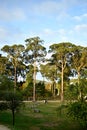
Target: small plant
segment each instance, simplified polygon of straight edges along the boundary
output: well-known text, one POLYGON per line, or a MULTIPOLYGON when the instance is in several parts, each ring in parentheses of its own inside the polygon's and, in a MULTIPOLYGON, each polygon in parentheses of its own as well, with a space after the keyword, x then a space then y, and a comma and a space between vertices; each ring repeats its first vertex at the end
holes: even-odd
POLYGON ((20 94, 16 92, 17 93, 11 92, 9 92, 5 94, 4 97, 4 101, 0 102, 0 110, 7 110, 7 109, 11 110, 12 114, 12 115, 13 127, 15 123, 15 112, 17 112, 18 111, 20 106, 22 103, 22 98, 20 94))
POLYGON ((7 106, 8 104, 8 110, 9 108, 12 112, 13 122, 13 127, 15 123, 15 112, 18 111, 19 108, 22 103, 22 98, 20 94, 16 92, 9 92, 8 94, 7 92, 5 99, 6 97, 7 106))

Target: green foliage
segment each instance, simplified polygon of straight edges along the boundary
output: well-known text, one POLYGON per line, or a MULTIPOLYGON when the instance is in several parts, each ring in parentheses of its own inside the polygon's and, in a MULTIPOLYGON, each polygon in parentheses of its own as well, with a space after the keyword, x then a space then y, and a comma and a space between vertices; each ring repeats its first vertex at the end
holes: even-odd
POLYGON ((0 109, 1 111, 9 109, 8 108, 7 102, 0 102, 0 109))
POLYGON ((50 99, 52 96, 52 92, 48 90, 45 90, 45 98, 50 99))
POLYGON ((72 85, 68 85, 65 92, 65 98, 68 100, 77 100, 78 98, 79 93, 78 90, 78 85, 74 84, 70 84, 72 85))
POLYGON ((67 105, 62 103, 63 104, 60 104, 56 110, 57 111, 57 115, 61 117, 64 117, 62 116, 66 115, 67 110, 66 112, 67 109, 67 105))
POLYGON ((14 84, 13 81, 12 81, 6 76, 0 75, 0 91, 3 90, 3 91, 12 90, 14 84))
POLYGON ((36 91, 37 99, 41 99, 48 98, 52 97, 52 92, 48 90, 45 89, 45 85, 44 82, 38 82, 36 85, 36 91))
POLYGON ((25 57, 25 63, 30 64, 28 63, 33 64, 34 69, 32 70, 34 70, 33 75, 33 80, 34 78, 33 83, 33 101, 37 100, 36 99, 36 78, 37 68, 38 68, 36 64, 36 62, 40 62, 44 60, 46 55, 46 48, 40 44, 44 43, 43 42, 43 40, 42 40, 38 37, 32 37, 34 38, 29 38, 24 41, 28 44, 26 44, 25 57))
POLYGON ((11 74, 11 79, 13 76, 14 82, 14 89, 16 89, 17 81, 17 76, 19 76, 19 72, 21 76, 21 72, 23 74, 24 67, 23 62, 23 53, 25 49, 23 45, 17 45, 15 44, 11 46, 7 45, 5 45, 1 50, 7 54, 8 62, 11 64, 8 64, 7 69, 10 70, 11 74), (17 68, 18 65, 19 68, 17 68))
POLYGON ((24 88, 22 92, 24 100, 28 100, 30 97, 30 100, 32 96, 33 98, 33 83, 31 81, 26 88, 24 88))
POLYGON ((71 73, 70 72, 71 59, 71 55, 72 51, 75 46, 76 45, 71 44, 73 43, 65 42, 61 42, 63 43, 54 44, 49 47, 50 48, 49 51, 50 52, 52 53, 50 61, 55 65, 56 65, 58 73, 60 74, 60 77, 56 77, 58 78, 56 79, 60 78, 61 83, 60 92, 61 101, 64 101, 64 80, 68 81, 68 78, 71 73))
POLYGON ((15 122, 15 113, 19 108, 22 103, 22 95, 16 91, 16 92, 13 91, 13 87, 14 85, 12 81, 8 78, 6 76, 2 76, 1 74, 0 79, 0 100, 2 100, 2 102, 0 102, 0 110, 7 110, 7 109, 11 110, 13 119, 13 126, 15 122))
MULTIPOLYGON (((76 70, 77 74, 80 74, 78 73, 82 74, 81 73, 82 70, 87 67, 87 48, 81 46, 77 46, 73 51, 72 60, 72 67, 76 70)), ((78 76, 79 76, 79 75, 78 75, 78 76)))
POLYGON ((7 105, 8 105, 8 109, 11 110, 12 114, 12 121, 14 127, 15 121, 15 112, 19 111, 20 105, 22 105, 22 95, 21 97, 20 93, 14 92, 11 91, 11 92, 6 93, 5 97, 7 105))
POLYGON ((79 100, 79 101, 71 103, 68 107, 68 116, 69 116, 78 121, 84 126, 82 127, 87 127, 87 102, 85 101, 83 101, 79 100))
POLYGON ((44 97, 45 95, 45 86, 43 82, 38 82, 36 85, 36 93, 37 97, 44 97))
POLYGON ((22 95, 20 93, 16 92, 7 92, 5 96, 5 99, 8 105, 8 107, 11 111, 13 108, 16 112, 16 108, 17 110, 20 105, 21 105, 22 101, 22 95))
POLYGON ((5 97, 6 92, 12 91, 13 89, 14 84, 13 81, 12 81, 8 78, 6 76, 0 75, 0 100, 5 100, 4 96, 5 97))
POLYGON ((6 74, 6 67, 7 61, 7 57, 5 57, 0 54, 0 74, 6 74))
POLYGON ((19 109, 19 108, 22 103, 22 95, 21 97, 20 93, 15 92, 17 93, 11 92, 5 92, 4 95, 3 99, 5 100, 1 102, 0 103, 0 110, 7 110, 8 109, 12 111, 13 109, 15 111, 19 109))
POLYGON ((83 78, 81 80, 80 78, 79 85, 77 82, 73 81, 73 83, 67 86, 67 88, 65 92, 65 96, 67 100, 77 100, 78 98, 83 99, 84 99, 85 95, 86 97, 87 91, 87 80, 83 78), (79 92, 81 92, 81 96, 79 96, 79 92))
MULTIPOLYGON (((45 86, 43 82, 39 82, 37 83, 36 84, 36 98, 37 100, 46 98, 50 98, 52 96, 52 92, 45 89, 45 86)), ((33 83, 31 83, 33 82, 29 83, 27 87, 25 89, 24 88, 22 92, 23 96, 23 99, 26 100, 32 100, 33 94, 33 83)))
MULTIPOLYGON (((15 82, 14 86, 10 80, 6 81, 8 79, 4 79, 1 75, 0 78, 0 91, 3 90, 9 91, 10 89, 16 88, 16 84, 18 76, 20 75, 25 79, 26 76, 26 84, 30 83, 28 82, 33 82, 35 84, 33 85, 34 91, 32 90, 31 83, 29 85, 30 87, 25 90, 25 93, 27 93, 29 88, 29 95, 32 95, 32 91, 34 96, 35 98, 35 92, 36 91, 39 92, 37 95, 40 95, 40 92, 39 87, 36 88, 39 90, 35 90, 36 78, 36 73, 37 75, 38 69, 37 62, 45 62, 45 57, 47 53, 46 50, 46 48, 42 45, 43 41, 38 37, 33 37, 25 40, 26 44, 26 49, 23 45, 18 44, 20 45, 15 44, 11 46, 7 45, 6 45, 0 50, 7 54, 5 57, 1 55, 0 56, 0 74, 3 74, 9 77, 13 80, 15 79, 14 84, 15 82), (29 72, 28 76, 27 73, 27 72, 29 72), (14 73, 14 69, 15 67, 15 71, 14 73)), ((61 96, 61 102, 63 99, 63 94, 64 96, 67 83, 69 83, 69 76, 71 76, 71 71, 73 76, 77 75, 78 76, 79 96, 82 92, 83 96, 85 95, 87 90, 85 88, 83 91, 83 89, 86 85, 84 86, 84 82, 83 80, 81 84, 80 82, 81 78, 85 78, 86 80, 87 74, 87 47, 77 46, 69 42, 60 42, 62 43, 51 44, 53 45, 49 46, 49 52, 51 52, 51 56, 47 61, 45 65, 41 65, 40 69, 42 76, 47 78, 51 80, 53 83, 53 84, 57 81, 60 81, 61 85, 59 93, 61 96)), ((71 98, 73 99, 78 97, 76 97, 76 92, 75 87, 70 86, 69 89, 71 90, 67 92, 72 95, 71 98)), ((0 97, 3 97, 4 93, 3 95, 4 92, 0 92, 0 97)), ((57 87, 54 85, 53 86, 52 91, 54 90, 54 94, 53 95, 55 94, 55 89, 53 89, 53 88, 57 87)), ((78 88, 76 85, 76 89, 78 88)), ((86 84, 87 84, 87 82, 85 83, 86 84)))
POLYGON ((42 40, 38 37, 31 37, 33 38, 29 38, 25 40, 26 44, 25 57, 25 62, 28 63, 34 63, 36 60, 38 62, 43 60, 43 59, 46 55, 46 48, 42 45, 43 41, 44 40, 42 40))
POLYGON ((82 78, 81 80, 80 78, 79 86, 79 90, 80 90, 82 94, 82 99, 87 93, 87 79, 86 78, 82 78))

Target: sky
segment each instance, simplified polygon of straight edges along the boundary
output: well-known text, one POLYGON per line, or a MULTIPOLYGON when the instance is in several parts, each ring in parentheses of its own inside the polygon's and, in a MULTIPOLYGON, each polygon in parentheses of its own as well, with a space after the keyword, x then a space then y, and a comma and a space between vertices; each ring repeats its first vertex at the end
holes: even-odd
POLYGON ((66 42, 70 42, 77 45, 86 46, 87 48, 87 0, 0 0, 0 49, 5 45, 21 44, 25 45, 25 39, 38 36, 43 40, 44 40, 44 46, 48 49, 50 45, 54 44, 55 43, 66 42))
POLYGON ((43 40, 44 40, 44 46, 48 48, 51 44, 63 42, 68 42, 66 41, 73 43, 77 45, 87 46, 87 0, 0 0, 0 50, 4 45, 21 44, 25 44, 25 39, 33 37, 38 36, 43 40))

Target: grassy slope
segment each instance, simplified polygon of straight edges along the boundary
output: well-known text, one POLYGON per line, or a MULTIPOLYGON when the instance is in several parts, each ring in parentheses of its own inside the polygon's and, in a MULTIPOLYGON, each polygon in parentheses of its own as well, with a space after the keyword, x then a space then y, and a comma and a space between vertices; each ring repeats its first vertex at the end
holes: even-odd
MULTIPOLYGON (((76 122, 72 121, 68 118, 67 118, 65 114, 62 114, 62 116, 59 115, 56 110, 58 108, 59 104, 60 103, 55 102, 53 103, 49 103, 49 102, 46 104, 42 103, 38 103, 35 105, 32 103, 26 103, 26 105, 22 108, 21 109, 20 113, 16 113, 16 120, 14 130, 80 130, 79 126, 76 122), (39 109, 40 111, 40 113, 36 113, 32 110, 34 109, 39 109)), ((0 112, 0 123, 10 126, 13 130, 12 125, 12 117, 10 112, 8 110, 8 112, 6 111, 2 111, 4 112, 0 112)))

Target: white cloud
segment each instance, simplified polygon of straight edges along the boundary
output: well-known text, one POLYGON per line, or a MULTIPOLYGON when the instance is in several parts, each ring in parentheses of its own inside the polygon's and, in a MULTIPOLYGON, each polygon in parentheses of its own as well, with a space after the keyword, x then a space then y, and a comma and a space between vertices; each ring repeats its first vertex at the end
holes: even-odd
MULTIPOLYGON (((74 8, 72 7, 77 8, 77 6, 81 4, 82 6, 86 4, 84 3, 87 3, 85 0, 84 1, 80 0, 54 0, 56 1, 52 0, 45 0, 41 1, 39 3, 35 3, 30 7, 32 11, 33 10, 32 14, 38 15, 42 17, 43 16, 47 17, 47 18, 51 17, 52 19, 54 16, 57 21, 62 20, 64 21, 64 19, 69 19, 71 15, 70 16, 70 11, 74 8)), ((80 19, 80 18, 79 16, 75 16, 75 19, 80 19)))
POLYGON ((87 13, 83 14, 84 15, 82 16, 87 18, 87 13))
POLYGON ((82 18, 79 16, 74 16, 73 19, 77 21, 81 21, 82 18))
POLYGON ((75 31, 79 32, 83 33, 81 32, 86 32, 87 34, 87 24, 79 24, 81 25, 76 25, 75 27, 75 31))
MULTIPOLYGON (((84 3, 87 3, 87 0, 44 0, 39 1, 39 3, 33 0, 33 2, 28 0, 26 1, 30 2, 26 5, 26 2, 23 3, 25 3, 24 6, 22 4, 16 5, 10 4, 8 3, 9 6, 5 5, 3 8, 0 4, 0 19, 2 27, 1 25, 0 29, 0 42, 3 44, 0 44, 0 46, 4 46, 2 45, 7 44, 21 43, 25 44, 24 40, 29 37, 38 36, 46 42, 45 46, 48 48, 50 44, 54 43, 70 41, 74 41, 74 43, 78 43, 80 44, 81 42, 85 44, 87 40, 87 24, 77 24, 76 27, 74 22, 73 23, 71 18, 74 13, 76 16, 73 17, 74 21, 76 20, 79 21, 86 23, 87 23, 86 18, 87 20, 87 13, 82 14, 81 12, 75 9, 78 9, 75 7, 83 6, 84 3), (26 20, 26 17, 28 21, 22 23, 23 20, 26 20), (76 15, 78 13, 82 15, 76 15), (73 11, 73 13, 72 12, 70 11, 73 11)), ((86 10, 82 12, 87 12, 86 10)), ((14 3, 16 2, 11 2, 14 3)))
POLYGON ((74 16, 73 19, 75 19, 77 21, 81 21, 85 19, 87 19, 87 13, 85 13, 83 14, 78 16, 74 16))
POLYGON ((6 42, 8 38, 8 34, 9 34, 8 30, 7 30, 3 27, 0 26, 0 47, 1 49, 6 42))
POLYGON ((54 31, 48 28, 47 28, 43 30, 43 33, 46 35, 51 35, 55 32, 54 31))
POLYGON ((61 7, 60 3, 55 1, 51 1, 47 0, 47 1, 40 2, 39 4, 35 4, 33 7, 33 9, 36 13, 41 14, 46 14, 44 15, 49 14, 50 14, 60 10, 61 8, 61 7))
POLYGON ((49 48, 49 45, 53 44, 51 43, 65 42, 69 41, 69 36, 68 38, 69 33, 70 32, 66 30, 62 28, 61 28, 57 30, 53 29, 55 30, 53 30, 49 28, 50 29, 45 29, 41 32, 40 33, 39 37, 40 35, 43 39, 44 37, 44 40, 46 40, 48 44, 46 44, 46 48, 49 48))
POLYGON ((57 35, 61 36, 65 36, 66 34, 66 30, 62 28, 61 28, 57 30, 53 30, 49 28, 45 28, 45 30, 44 28, 42 32, 43 34, 49 36, 47 35, 52 36, 57 36, 57 35))
POLYGON ((36 3, 31 7, 33 11, 32 13, 35 13, 37 15, 41 15, 42 17, 42 15, 50 17, 55 16, 57 16, 58 21, 59 19, 60 18, 62 17, 63 18, 68 16, 68 13, 67 12, 70 7, 75 3, 73 2, 72 2, 69 0, 57 0, 59 1, 55 0, 57 1, 51 0, 43 0, 45 1, 40 1, 40 2, 36 4, 36 3))
POLYGON ((26 16, 24 12, 21 8, 16 8, 10 9, 4 8, 0 8, 0 20, 12 21, 13 20, 23 20, 27 17, 26 16))
POLYGON ((64 36, 66 33, 65 29, 59 29, 58 32, 59 35, 64 36))
POLYGON ((15 18, 20 20, 21 18, 22 20, 26 18, 25 14, 22 9, 18 8, 15 9, 15 11, 14 9, 12 14, 15 18))
POLYGON ((78 4, 81 5, 79 4, 84 5, 86 5, 87 3, 87 1, 85 0, 84 1, 80 0, 54 0, 56 1, 52 0, 42 0, 44 1, 39 1, 39 4, 38 2, 36 3, 37 2, 33 3, 32 7, 29 8, 32 8, 33 12, 32 13, 36 12, 38 14, 45 14, 43 15, 52 14, 61 14, 63 11, 63 13, 66 12, 71 8, 78 5, 78 4))
POLYGON ((8 34, 8 32, 5 28, 1 27, 0 28, 0 39, 4 39, 8 34))
POLYGON ((16 43, 15 44, 21 43, 19 44, 24 43, 25 37, 26 34, 23 33, 20 29, 20 28, 15 29, 15 32, 14 29, 12 31, 11 29, 0 26, 0 47, 1 49, 4 45, 8 44, 9 45, 16 43))

